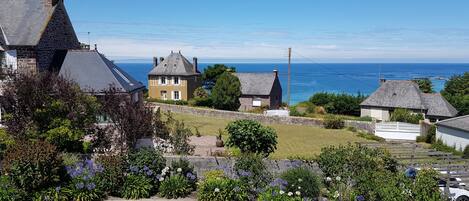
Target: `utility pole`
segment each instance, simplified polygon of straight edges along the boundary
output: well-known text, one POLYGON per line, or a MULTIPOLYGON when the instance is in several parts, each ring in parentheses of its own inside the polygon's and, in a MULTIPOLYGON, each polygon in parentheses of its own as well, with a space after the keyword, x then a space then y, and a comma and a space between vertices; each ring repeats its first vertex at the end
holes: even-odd
POLYGON ((288 75, 287 92, 287 103, 289 107, 290 105, 290 101, 291 85, 290 87, 291 83, 291 54, 292 48, 288 48, 288 75))

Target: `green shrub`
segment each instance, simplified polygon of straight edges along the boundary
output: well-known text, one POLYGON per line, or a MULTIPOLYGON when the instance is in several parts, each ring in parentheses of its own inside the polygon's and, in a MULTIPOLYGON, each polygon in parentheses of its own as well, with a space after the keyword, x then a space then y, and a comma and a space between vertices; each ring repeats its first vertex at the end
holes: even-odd
POLYGON ((365 139, 372 140, 379 142, 383 142, 387 141, 383 138, 373 134, 363 132, 359 132, 357 135, 357 136, 365 139))
POLYGON ((188 102, 183 100, 169 100, 153 99, 147 99, 147 101, 152 102, 162 103, 166 104, 179 105, 188 105, 188 102))
POLYGON ((392 112, 390 120, 393 121, 409 123, 414 124, 419 124, 419 121, 424 119, 423 115, 421 114, 414 114, 410 112, 410 111, 406 109, 402 109, 398 108, 399 109, 396 109, 392 112))
POLYGON ((164 197, 168 199, 174 199, 187 197, 193 190, 192 185, 186 177, 180 174, 170 176, 168 179, 166 179, 160 184, 159 193, 162 197, 164 197))
MULTIPOLYGON (((47 201, 51 200, 56 201, 68 201, 70 196, 69 194, 70 192, 68 189, 59 187, 52 187, 45 190, 38 192, 35 193, 33 201, 47 201)), ((86 199, 81 199, 84 201, 86 201, 86 199)))
POLYGON ((435 142, 436 134, 436 127, 435 125, 431 125, 426 135, 425 136, 425 141, 426 143, 430 143, 431 144, 435 142))
POLYGON ((221 179, 225 179, 226 177, 223 170, 210 170, 212 171, 208 171, 204 173, 204 179, 206 180, 217 179, 217 178, 221 179))
POLYGON ((129 170, 134 174, 138 174, 142 175, 146 177, 150 176, 154 182, 153 184, 156 184, 158 182, 154 176, 156 174, 161 172, 166 165, 166 161, 161 152, 154 149, 145 148, 143 149, 135 150, 128 154, 128 158, 127 162, 129 166, 129 170))
POLYGON ((371 121, 369 122, 373 121, 373 118, 369 116, 363 116, 365 117, 360 117, 355 120, 360 121, 371 121))
POLYGON ((265 187, 271 179, 271 176, 265 164, 261 155, 251 154, 241 154, 236 160, 234 167, 234 171, 235 171, 241 182, 243 182, 245 186, 249 188, 251 194, 257 193, 253 190, 257 189, 261 189, 265 187))
POLYGON ((261 125, 259 122, 251 120, 238 120, 228 124, 226 128, 229 135, 226 145, 229 147, 235 147, 240 148, 241 152, 248 153, 252 153, 263 154, 268 155, 276 150, 277 140, 277 136, 276 132, 273 128, 261 125))
POLYGON ((343 119, 340 117, 333 115, 326 115, 324 119, 323 124, 326 129, 343 129, 345 127, 345 123, 343 119))
POLYGON ((30 142, 32 141, 19 141, 7 150, 3 163, 4 167, 4 172, 8 174, 15 186, 29 193, 56 185, 65 174, 62 164, 62 160, 58 151, 54 145, 44 141, 30 142))
POLYGON ((78 162, 82 160, 81 159, 79 155, 74 153, 62 153, 61 157, 62 157, 64 167, 65 166, 69 166, 74 165, 78 162))
POLYGON ((23 200, 21 199, 27 197, 26 192, 25 192, 20 189, 19 189, 11 182, 9 177, 7 176, 0 176, 0 201, 12 201, 23 200))
POLYGON ((299 111, 297 107, 295 106, 290 106, 289 109, 290 110, 289 115, 292 116, 297 116, 302 117, 306 115, 305 113, 299 111))
POLYGON ((464 148, 463 155, 464 160, 465 159, 469 159, 469 146, 467 146, 464 148))
POLYGON ((348 115, 359 116, 360 114, 360 103, 364 101, 366 97, 360 94, 357 95, 341 94, 323 92, 321 93, 317 93, 310 97, 309 102, 317 106, 322 106, 326 109, 327 113, 336 114, 348 115))
POLYGON ((98 177, 104 170, 102 165, 94 163, 92 160, 86 159, 88 160, 77 162, 75 165, 66 167, 67 172, 72 181, 69 182, 68 189, 70 194, 69 196, 71 200, 95 201, 100 200, 105 197, 105 193, 97 186, 98 177))
POLYGON ((128 174, 125 178, 124 183, 123 185, 120 193, 123 198, 128 199, 135 199, 146 198, 150 197, 153 191, 153 187, 151 179, 142 175, 130 174, 128 174))
POLYGON ((15 142, 12 136, 7 133, 4 129, 0 129, 0 160, 2 160, 5 152, 9 147, 15 143, 15 142))
POLYGON ((280 178, 287 182, 286 189, 285 187, 285 192, 291 192, 302 197, 315 198, 319 195, 320 183, 319 179, 314 173, 307 169, 299 167, 301 168, 295 168, 288 170, 281 174, 280 178))
POLYGON ((438 180, 437 179, 439 175, 435 170, 429 169, 423 169, 418 172, 414 182, 412 188, 413 197, 417 200, 441 201, 445 200, 439 190, 438 184, 438 180))
POLYGON ((212 179, 206 180, 199 185, 198 190, 197 199, 200 201, 243 201, 248 200, 248 195, 247 190, 243 183, 237 180, 222 178, 219 179, 212 179))
POLYGON ((98 187, 104 191, 111 195, 119 195, 119 189, 123 184, 125 171, 127 166, 124 157, 120 155, 100 155, 96 161, 103 166, 104 171, 97 176, 97 180, 96 182, 98 187))
POLYGON ((172 162, 171 165, 171 169, 177 174, 179 174, 186 178, 193 189, 195 190, 196 186, 197 179, 197 175, 194 171, 194 168, 187 159, 179 158, 181 159, 172 162))
POLYGON ((300 195, 296 195, 294 192, 286 192, 283 190, 277 187, 268 187, 264 192, 260 193, 257 199, 257 201, 301 201, 305 200, 301 197, 301 193, 300 195))
POLYGON ((239 97, 241 96, 241 85, 239 79, 235 76, 229 72, 226 72, 219 76, 216 82, 214 87, 213 87, 211 95, 211 99, 215 108, 225 110, 236 111, 239 109, 240 105, 239 97))
POLYGON ((202 87, 199 87, 195 89, 193 95, 196 98, 208 98, 209 96, 208 92, 202 87))
POLYGON ((452 153, 455 155, 459 155, 460 156, 464 154, 460 151, 455 149, 455 147, 452 147, 445 144, 443 142, 441 139, 437 139, 430 147, 438 151, 452 153))
POLYGON ((213 104, 211 99, 208 97, 196 97, 192 99, 191 98, 188 102, 188 105, 192 106, 207 107, 212 107, 213 104))

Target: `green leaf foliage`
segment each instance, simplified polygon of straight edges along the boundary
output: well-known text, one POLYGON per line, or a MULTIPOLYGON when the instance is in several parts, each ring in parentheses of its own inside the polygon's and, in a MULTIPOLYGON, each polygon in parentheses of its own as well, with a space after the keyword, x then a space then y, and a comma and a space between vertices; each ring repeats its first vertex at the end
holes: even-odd
POLYGON ((244 183, 244 185, 250 189, 249 192, 252 196, 256 194, 255 189, 262 189, 271 181, 272 177, 271 173, 268 171, 267 167, 264 162, 264 157, 261 155, 249 153, 244 153, 239 156, 236 160, 234 167, 234 169, 240 181, 244 183))
POLYGON ((241 85, 239 79, 231 73, 226 72, 221 75, 217 81, 212 91, 211 97, 214 108, 225 110, 236 111, 239 109, 240 105, 239 97, 241 96, 241 85))
POLYGON ((426 78, 422 79, 418 79, 414 80, 413 81, 418 84, 420 90, 424 93, 434 93, 433 86, 433 85, 430 79, 426 78))
POLYGON ((150 197, 153 190, 152 180, 142 175, 141 175, 130 174, 125 177, 125 180, 121 190, 121 195, 123 198, 130 199, 135 199, 148 198, 150 197))
POLYGON ((281 174, 280 178, 284 180, 287 184, 285 190, 286 192, 290 192, 294 193, 299 192, 302 197, 316 198, 319 194, 321 183, 317 175, 312 172, 313 171, 301 167, 290 169, 281 174))
POLYGON ((409 110, 405 109, 397 108, 399 109, 396 109, 392 112, 390 120, 393 121, 409 123, 414 124, 419 124, 419 121, 424 119, 423 115, 421 114, 415 114, 410 112, 409 110))
POLYGON ((249 200, 248 197, 247 189, 241 181, 232 179, 222 178, 216 179, 210 179, 206 180, 200 184, 198 189, 197 200, 202 201, 228 201, 226 200, 235 201, 242 201, 249 200))
POLYGON ((327 113, 336 114, 348 115, 359 116, 360 114, 360 105, 366 98, 366 96, 359 94, 358 95, 340 94, 321 92, 322 93, 317 93, 310 97, 309 102, 316 106, 320 106, 324 107, 327 113))
POLYGON ((343 129, 345 127, 345 123, 343 119, 341 117, 333 115, 326 115, 323 121, 324 128, 329 129, 343 129))
POLYGON ((226 72, 235 72, 235 68, 233 67, 229 67, 223 64, 216 64, 212 66, 207 66, 202 75, 202 79, 206 87, 211 90, 217 81, 221 76, 223 74, 226 72))
POLYGON ((227 142, 227 146, 232 147, 236 147, 240 149, 244 153, 252 153, 268 155, 276 150, 277 140, 277 136, 276 132, 273 128, 261 125, 259 122, 251 120, 238 120, 228 124, 226 129, 229 135, 227 142))
POLYGON ((162 197, 169 199, 174 199, 187 197, 194 189, 193 189, 191 184, 188 180, 187 178, 180 174, 175 174, 177 175, 173 175, 166 179, 160 184, 159 193, 162 197))
POLYGON ((446 99, 449 103, 450 103, 458 110, 460 115, 468 115, 469 113, 469 72, 465 72, 464 74, 460 75, 456 75, 450 78, 445 84, 445 86, 441 93, 446 99))

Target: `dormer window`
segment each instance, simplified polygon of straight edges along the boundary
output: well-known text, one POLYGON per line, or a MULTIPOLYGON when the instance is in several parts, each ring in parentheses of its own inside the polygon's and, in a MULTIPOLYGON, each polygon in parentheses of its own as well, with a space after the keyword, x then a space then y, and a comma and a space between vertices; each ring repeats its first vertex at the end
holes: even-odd
POLYGON ((161 85, 166 85, 167 84, 166 77, 160 77, 160 81, 161 85))
POLYGON ((180 80, 179 77, 173 77, 173 81, 174 85, 179 85, 180 84, 180 80))

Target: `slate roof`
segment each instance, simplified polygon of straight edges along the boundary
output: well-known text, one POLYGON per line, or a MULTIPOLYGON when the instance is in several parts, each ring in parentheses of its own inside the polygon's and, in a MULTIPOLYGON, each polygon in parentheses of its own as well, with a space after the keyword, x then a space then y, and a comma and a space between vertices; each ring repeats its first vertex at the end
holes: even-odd
POLYGON ((236 75, 240 81, 241 85, 241 89, 242 95, 270 95, 276 79, 276 77, 274 73, 235 73, 235 77, 236 75))
POLYGON ((66 55, 60 70, 59 75, 76 82, 84 91, 91 92, 102 92, 109 88, 111 85, 117 88, 122 92, 129 92, 144 89, 144 85, 136 80, 131 76, 106 58, 101 54, 96 51, 82 50, 69 50, 66 55))
POLYGON ((46 7, 43 0, 0 0, 0 25, 2 27, 7 40, 7 45, 30 46, 37 45, 48 22, 58 4, 52 7, 46 7))
POLYGON ((200 75, 200 72, 198 70, 194 71, 194 67, 193 64, 188 61, 180 52, 176 53, 173 52, 147 74, 152 75, 178 75, 183 76, 200 75))
POLYGON ((437 122, 436 125, 438 126, 442 126, 451 128, 465 131, 469 132, 469 115, 465 115, 467 116, 463 116, 449 119, 437 122))
POLYGON ((458 111, 439 94, 429 94, 423 93, 415 82, 406 80, 387 80, 372 94, 359 105, 363 106, 367 106, 391 108, 401 108, 419 110, 425 110, 427 111, 426 115, 432 116, 449 117, 453 117, 457 115, 458 111))
POLYGON ((422 97, 425 105, 428 109, 427 113, 425 114, 428 116, 435 116, 452 117, 457 116, 458 112, 441 94, 437 93, 431 93, 433 94, 427 93, 422 93, 422 97))

